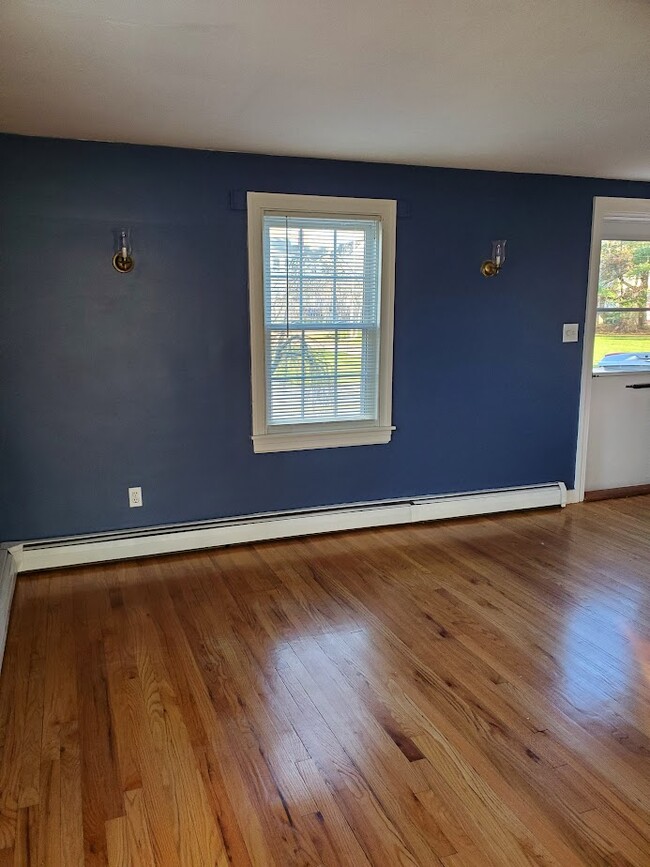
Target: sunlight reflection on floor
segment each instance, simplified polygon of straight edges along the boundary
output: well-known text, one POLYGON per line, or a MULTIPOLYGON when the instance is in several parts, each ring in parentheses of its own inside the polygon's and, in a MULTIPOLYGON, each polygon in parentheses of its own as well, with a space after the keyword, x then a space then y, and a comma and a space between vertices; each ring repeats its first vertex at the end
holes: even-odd
POLYGON ((606 596, 590 600, 589 606, 576 608, 568 617, 562 645, 564 690, 569 700, 584 712, 600 715, 611 704, 633 704, 632 685, 636 671, 636 660, 628 632, 628 620, 612 609, 611 600, 606 596))

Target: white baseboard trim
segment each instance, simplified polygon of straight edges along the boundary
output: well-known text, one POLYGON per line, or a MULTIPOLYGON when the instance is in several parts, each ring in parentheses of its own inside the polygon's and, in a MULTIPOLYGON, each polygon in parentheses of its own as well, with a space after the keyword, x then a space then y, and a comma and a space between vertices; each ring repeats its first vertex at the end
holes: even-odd
POLYGON ((509 511, 566 505, 569 493, 562 482, 535 486, 384 502, 364 503, 305 511, 248 516, 189 525, 180 525, 24 543, 11 549, 19 572, 25 572, 196 550, 245 543, 364 528, 403 524, 509 511))
POLYGON ((17 570, 17 565, 16 561, 9 550, 0 548, 0 671, 2 666, 3 661, 10 616, 11 608, 15 586, 17 570))

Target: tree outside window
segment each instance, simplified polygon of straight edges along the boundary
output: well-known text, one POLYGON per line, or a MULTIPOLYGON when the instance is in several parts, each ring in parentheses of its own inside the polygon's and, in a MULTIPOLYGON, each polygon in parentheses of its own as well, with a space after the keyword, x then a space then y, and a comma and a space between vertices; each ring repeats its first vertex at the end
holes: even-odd
POLYGON ((594 348, 594 366, 598 368, 650 368, 650 241, 603 240, 601 246, 595 343, 594 348))

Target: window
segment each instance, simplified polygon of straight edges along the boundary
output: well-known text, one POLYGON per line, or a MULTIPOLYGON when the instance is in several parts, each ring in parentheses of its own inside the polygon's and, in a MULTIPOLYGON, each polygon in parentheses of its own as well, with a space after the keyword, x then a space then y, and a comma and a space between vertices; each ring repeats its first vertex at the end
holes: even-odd
POLYGON ((392 350, 396 201, 248 193, 248 225, 254 451, 265 452, 384 443, 391 439, 392 350))
POLYGON ((601 244, 593 365, 595 371, 600 373, 630 370, 650 370, 650 240, 605 240, 601 244))

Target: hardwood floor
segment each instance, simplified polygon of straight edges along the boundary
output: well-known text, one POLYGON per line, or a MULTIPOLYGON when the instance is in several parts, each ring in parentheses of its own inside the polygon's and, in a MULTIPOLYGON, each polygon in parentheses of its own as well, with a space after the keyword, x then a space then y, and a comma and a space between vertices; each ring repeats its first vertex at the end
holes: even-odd
POLYGON ((341 534, 26 576, 18 582, 0 688, 0 865, 129 865, 275 867, 310 865, 361 867, 516 865, 649 865, 650 496, 558 510, 341 534))

